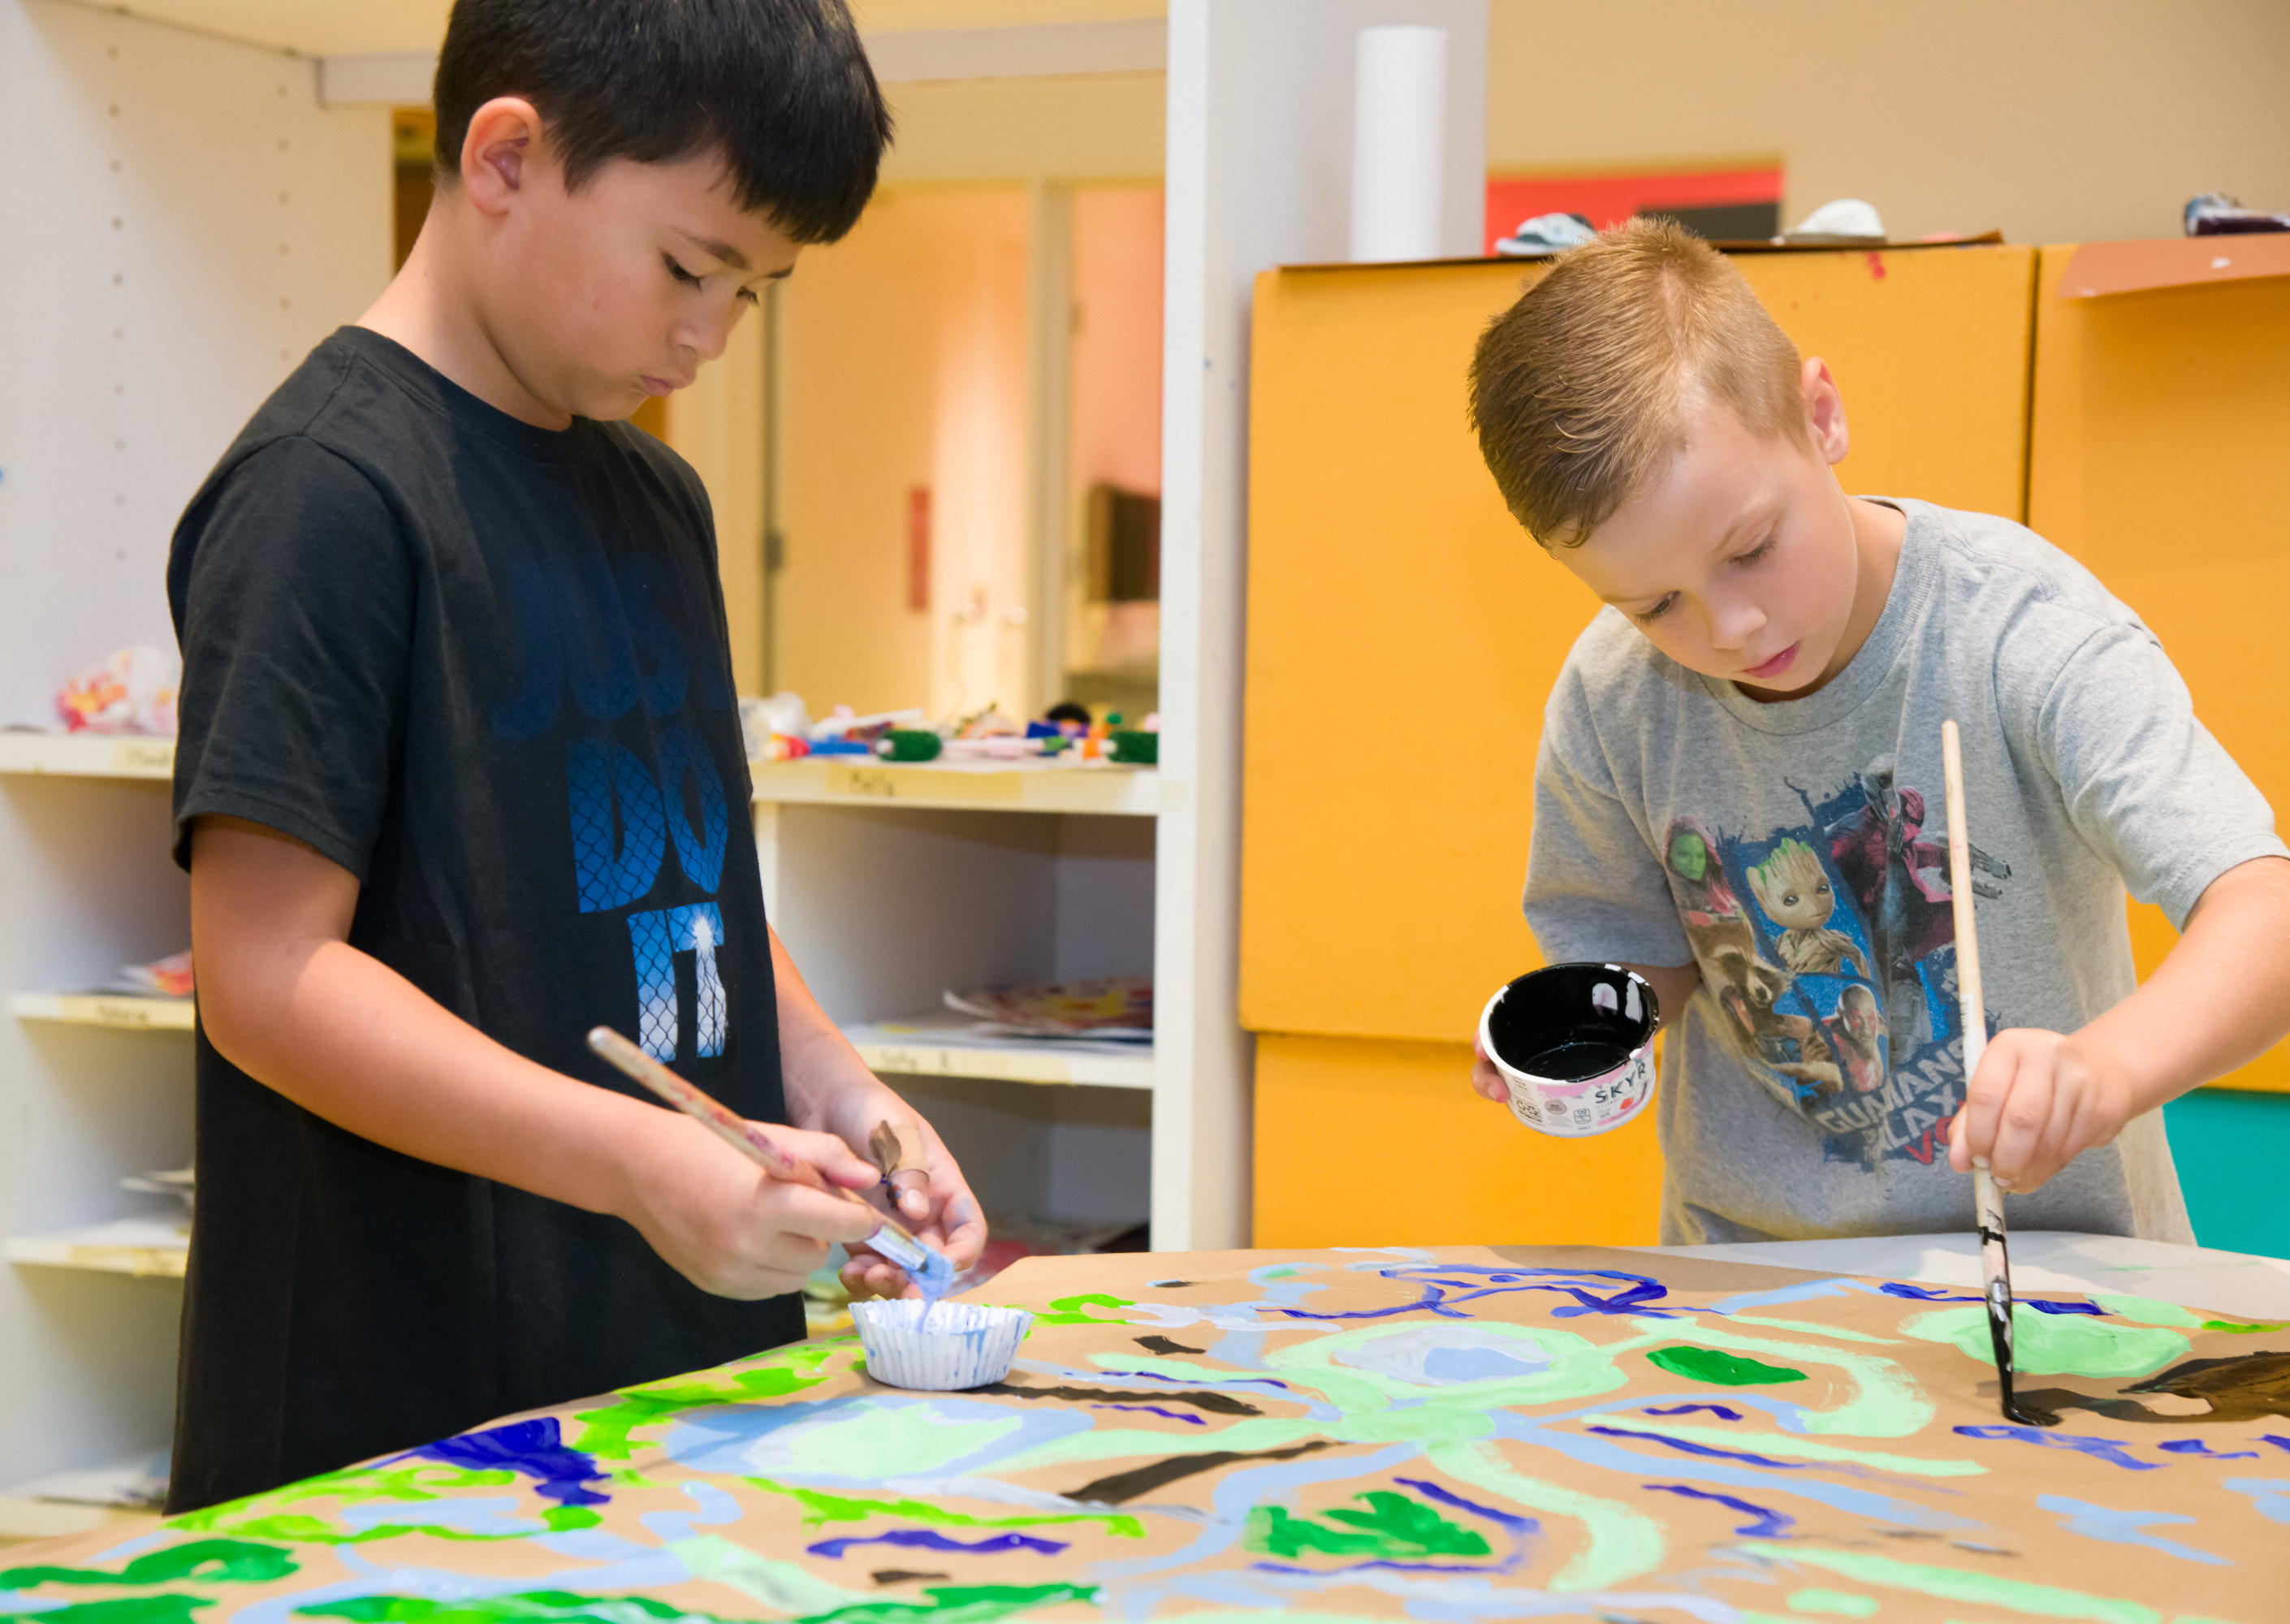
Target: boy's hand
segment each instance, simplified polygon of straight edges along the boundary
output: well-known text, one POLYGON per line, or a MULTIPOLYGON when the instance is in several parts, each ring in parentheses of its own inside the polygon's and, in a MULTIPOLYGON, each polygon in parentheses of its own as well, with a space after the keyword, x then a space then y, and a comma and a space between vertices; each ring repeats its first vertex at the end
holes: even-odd
POLYGON ((1510 1100, 1509 1084, 1486 1054, 1478 1034, 1475 1032, 1472 1040, 1473 1064, 1470 1075, 1470 1083, 1475 1091, 1489 1100, 1508 1105, 1510 1100))
POLYGON ((2000 1032, 1990 1040, 1963 1108, 1950 1130, 1950 1163, 1958 1172, 1970 1172, 1976 1159, 1984 1158, 2000 1190, 2025 1194, 2040 1187, 2082 1151, 2112 1142, 2138 1108, 2133 1077, 2117 1056, 2086 1036, 2070 1036, 2037 1028, 2014 1028, 2000 1032))
MULTIPOLYGON (((895 1174, 896 1210, 901 1222, 920 1240, 946 1254, 958 1275, 976 1262, 983 1249, 987 1230, 983 1215, 957 1164, 930 1124, 900 1103, 900 1113, 922 1148, 924 1168, 895 1174)), ((921 1293, 904 1271, 869 1248, 855 1246, 840 1276, 853 1298, 917 1296, 921 1293)))
MULTIPOLYGON (((874 1232, 880 1221, 871 1212, 822 1192, 773 1179, 690 1119, 661 1110, 659 1122, 629 1148, 629 1196, 621 1212, 660 1255, 693 1284, 717 1296, 750 1300, 799 1291, 807 1276, 826 1262, 831 1243, 855 1244, 874 1232)), ((816 1168, 834 1185, 862 1191, 877 1183, 877 1172, 833 1135, 764 1124, 783 1150, 816 1168)))

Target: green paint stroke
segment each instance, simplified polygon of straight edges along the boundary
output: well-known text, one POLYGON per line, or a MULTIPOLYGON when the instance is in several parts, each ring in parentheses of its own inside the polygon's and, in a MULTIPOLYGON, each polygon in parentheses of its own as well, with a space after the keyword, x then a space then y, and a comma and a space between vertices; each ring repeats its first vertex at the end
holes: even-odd
POLYGON ((21 1620, 29 1624, 194 1624, 190 1610, 214 1605, 212 1599, 172 1592, 148 1596, 74 1604, 34 1612, 0 1612, 0 1619, 21 1620))
MULTIPOLYGON (((678 1609, 638 1595, 603 1597, 553 1590, 445 1601, 396 1596, 364 1596, 318 1603, 294 1610, 297 1617, 339 1618, 357 1624, 502 1624, 527 1620, 556 1624, 735 1624, 717 1615, 678 1609)), ((929 1602, 865 1602, 805 1616, 798 1624, 985 1624, 1029 1608, 1094 1598, 1095 1588, 1059 1583, 1038 1586, 941 1587, 925 1591, 929 1602)))
POLYGON ((1547 1583, 1546 1589, 1554 1594, 1605 1590, 1658 1570, 1664 1556, 1664 1538, 1660 1523, 1632 1507, 1528 1476, 1513 1468, 1492 1443, 1477 1440, 1430 1445, 1425 1457, 1449 1477, 1485 1490, 1529 1510, 1579 1521, 1586 1536, 1582 1548, 1571 1557, 1547 1583))
POLYGON ((1874 1554, 1825 1549, 1755 1540, 1733 1548, 1774 1562, 1817 1567, 1860 1582, 1894 1587, 1941 1599, 2009 1610, 2029 1616, 2102 1624, 2163 1624, 2161 1613, 2128 1599, 2101 1596, 2038 1583, 1902 1561, 1874 1554))
POLYGON ((1117 1537, 1143 1539, 1145 1529, 1138 1516, 1120 1513, 1022 1514, 996 1517, 981 1517, 948 1510, 933 1503, 912 1500, 864 1500, 784 1484, 763 1477, 744 1480, 758 1489, 790 1497, 805 1508, 805 1524, 814 1528, 831 1523, 858 1523, 878 1516, 956 1527, 988 1529, 1082 1523, 1101 1523, 1108 1533, 1117 1537))
POLYGON ((1798 1364, 1838 1367, 1850 1375, 1857 1391, 1852 1399, 1832 1411, 1806 1410, 1802 1423, 1808 1433, 1875 1437, 1906 1437, 1922 1431, 1933 1419, 1934 1407, 1914 1379, 1899 1364, 1881 1356, 1810 1344, 1742 1334, 1724 1322, 1707 1322, 1692 1314, 1669 1321, 1635 1316, 1631 1323, 1665 1343, 1688 1332, 1701 1341, 1744 1354, 1777 1356, 1798 1364))
POLYGON ((1061 1582, 1034 1586, 932 1587, 924 1591, 929 1602, 870 1601, 795 1620, 795 1624, 989 1624, 1021 1611, 1072 1602, 1091 1603, 1098 1594, 1095 1587, 1061 1582))
POLYGON ((187 1580, 204 1583, 261 1583, 295 1573, 299 1566, 289 1553, 273 1545, 218 1539, 192 1541, 139 1556, 116 1574, 99 1569, 42 1565, 0 1570, 0 1590, 25 1590, 44 1584, 142 1587, 187 1580))
POLYGON ((2204 1318, 2181 1306, 2149 1298, 2120 1294, 2094 1294, 2093 1301, 2110 1314, 2149 1324, 2214 1331, 2233 1334, 2254 1334, 2290 1329, 2290 1322, 2245 1323, 2204 1318))
POLYGON ((729 1372, 732 1386, 712 1381, 662 1384, 621 1390, 609 1406, 575 1413, 583 1428, 572 1446, 600 1459, 628 1460, 634 1452, 633 1433, 695 1409, 781 1399, 828 1380, 824 1374, 805 1375, 782 1364, 729 1372))
POLYGON ((1701 1383, 1734 1387, 1782 1384, 1807 1380, 1806 1372, 1796 1369, 1768 1364, 1753 1358, 1734 1356, 1718 1350, 1683 1345, 1652 1349, 1646 1356, 1649 1362, 1669 1372, 1701 1383))
POLYGON ((1428 1505, 1392 1491, 1373 1491, 1353 1497, 1368 1502, 1368 1510, 1340 1507, 1323 1513, 1321 1521, 1294 1516, 1277 1506, 1261 1506, 1250 1510, 1247 1527, 1248 1549, 1293 1559, 1308 1550, 1331 1556, 1415 1561, 1437 1556, 1485 1557, 1492 1552, 1483 1535, 1445 1519, 1428 1505))
POLYGON ((1051 1300, 1046 1310, 1036 1314, 1036 1323, 1040 1325, 1084 1324, 1121 1325, 1129 1323, 1123 1319, 1094 1316, 1083 1310, 1091 1307, 1116 1309, 1136 1306, 1133 1301, 1102 1293, 1089 1293, 1051 1300))
POLYGON ((1787 1598, 1789 1606, 1794 1611, 1802 1613, 1865 1619, 1873 1616, 1878 1610, 1879 1604, 1875 1597, 1819 1588, 1806 1588, 1793 1593, 1787 1598))
POLYGON ((505 1468, 469 1469, 430 1460, 389 1466, 354 1468, 313 1476, 265 1492, 228 1501, 172 1519, 170 1527, 181 1532, 223 1533, 252 1539, 277 1539, 303 1543, 353 1543, 408 1531, 402 1526, 346 1536, 318 1517, 285 1513, 285 1508, 311 1500, 333 1500, 344 1505, 375 1500, 424 1501, 473 1489, 513 1485, 517 1475, 505 1468))
MULTIPOLYGON (((2188 1338, 2173 1330, 2112 1324, 2084 1316, 2044 1316, 2020 1303, 2014 1310, 2013 1358, 2015 1372, 2030 1374, 2072 1374, 2100 1378, 2130 1377, 2149 1374, 2190 1352, 2188 1338)), ((1994 1364, 1985 1304, 1939 1310, 1913 1317, 1902 1324, 1903 1333, 1926 1340, 1948 1343, 1982 1365, 1994 1364)))

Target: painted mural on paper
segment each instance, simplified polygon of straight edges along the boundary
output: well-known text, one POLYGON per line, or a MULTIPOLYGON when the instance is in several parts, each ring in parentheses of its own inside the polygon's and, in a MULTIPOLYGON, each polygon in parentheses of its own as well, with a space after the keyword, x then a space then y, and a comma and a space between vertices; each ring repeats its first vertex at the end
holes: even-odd
POLYGON ((1279 1608, 1307 1618, 1581 1619, 1730 1624, 1823 1617, 2266 1624, 2290 1597, 2290 1330, 2124 1296, 2022 1302, 2022 1396, 2062 1416, 2050 1428, 2001 1420, 1976 1291, 1583 1249, 1454 1249, 1029 1260, 987 1289, 1040 1316, 1005 1382, 954 1395, 899 1391, 871 1381, 853 1339, 823 1340, 507 1422, 173 1521, 132 1540, 99 1533, 0 1560, 0 1617, 59 1624, 989 1624, 997 1620, 1213 1619, 1279 1608))
MULTIPOLYGON (((1754 836, 1711 829, 1693 816, 1673 819, 1665 836, 1665 868, 1693 950, 1721 1012, 1725 1036, 1774 1097, 1827 1132, 1827 1157, 1874 1169, 1881 1160, 1945 1157, 1949 1124, 1964 1100, 1952 904, 1945 846, 1926 836, 1926 804, 1918 789, 1899 785, 1886 758, 1821 801, 1794 784, 1806 820, 1754 836)), ((1974 849, 1974 892, 1993 899, 2010 878, 2010 865, 1974 849)))

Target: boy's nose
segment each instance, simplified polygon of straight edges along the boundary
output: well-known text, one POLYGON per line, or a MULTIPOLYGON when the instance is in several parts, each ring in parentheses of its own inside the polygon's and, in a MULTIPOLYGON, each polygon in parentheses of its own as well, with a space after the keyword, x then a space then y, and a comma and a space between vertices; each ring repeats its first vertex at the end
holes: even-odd
POLYGON ((1754 603, 1745 600, 1712 603, 1709 610, 1710 640, 1715 648, 1729 652, 1742 651, 1764 627, 1766 618, 1754 603))

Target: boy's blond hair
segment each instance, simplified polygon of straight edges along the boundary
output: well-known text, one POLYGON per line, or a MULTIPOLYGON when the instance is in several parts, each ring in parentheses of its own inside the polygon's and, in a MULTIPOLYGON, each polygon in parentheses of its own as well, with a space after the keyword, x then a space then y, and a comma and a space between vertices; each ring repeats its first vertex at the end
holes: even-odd
POLYGON ((1669 220, 1636 219, 1564 255, 1480 336, 1469 372, 1470 415, 1484 456, 1513 515, 1543 546, 1577 546, 1685 443, 1685 409, 1697 396, 1726 405, 1757 436, 1790 439, 1806 433, 1798 353, 1726 258, 1669 220))

